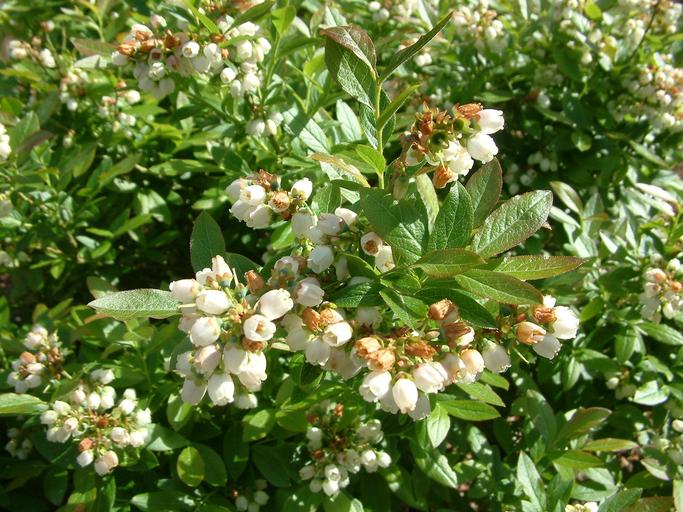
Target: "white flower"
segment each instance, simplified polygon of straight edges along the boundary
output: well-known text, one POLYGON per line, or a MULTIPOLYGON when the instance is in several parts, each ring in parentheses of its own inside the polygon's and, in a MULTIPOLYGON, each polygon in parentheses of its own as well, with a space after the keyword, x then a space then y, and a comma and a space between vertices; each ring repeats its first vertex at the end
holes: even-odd
POLYGON ((250 40, 241 40, 236 46, 235 51, 236 49, 236 54, 239 60, 245 60, 249 59, 252 55, 253 51, 253 46, 250 40))
POLYGON ((395 265, 393 258, 393 253, 391 247, 387 245, 383 245, 379 250, 378 254, 375 257, 375 267, 382 272, 387 272, 393 269, 395 265))
POLYGON ((194 363, 200 374, 211 374, 216 369, 220 362, 222 354, 221 353, 215 344, 210 344, 200 348, 195 354, 194 363))
POLYGON ((130 432, 129 439, 129 444, 134 447, 140 447, 144 445, 148 440, 149 436, 149 432, 145 429, 143 430, 137 430, 130 432))
POLYGON ((235 388, 232 378, 228 374, 222 373, 216 373, 209 378, 208 385, 208 393, 211 400, 214 404, 220 406, 225 405, 233 401, 235 388))
POLYGON ((94 466, 96 471, 98 475, 104 475, 109 473, 117 466, 119 462, 117 454, 113 451, 109 450, 96 460, 94 466))
POLYGON ((236 78, 237 74, 233 69, 229 67, 226 67, 221 71, 220 76, 221 81, 225 84, 229 84, 236 78))
POLYGON ((54 402, 53 406, 52 406, 55 412, 60 415, 65 415, 72 410, 69 404, 63 401, 59 400, 58 400, 54 402))
POLYGON ((449 353, 439 362, 444 368, 448 376, 448 384, 459 382, 460 384, 467 375, 468 370, 465 364, 457 354, 449 353))
POLYGON ((479 132, 472 136, 467 143, 467 150, 473 158, 482 162, 482 163, 486 163, 492 160, 494 156, 498 153, 498 149, 493 139, 485 133, 479 132))
POLYGON ((137 411, 135 416, 137 424, 141 426, 147 425, 151 424, 151 412, 149 408, 141 409, 137 411))
POLYGON ((169 287, 172 297, 183 304, 188 304, 193 302, 199 290, 199 285, 197 281, 193 279, 181 279, 183 280, 174 281, 170 283, 169 287))
POLYGON ((509 354, 503 346, 491 343, 486 346, 482 352, 482 355, 486 368, 495 373, 500 373, 505 371, 511 366, 511 362, 509 354))
POLYGON ((220 325, 216 317, 201 317, 194 322, 190 330, 190 339, 193 344, 197 346, 204 346, 214 343, 219 338, 221 331, 220 325))
POLYGON ((476 350, 472 349, 467 349, 460 353, 460 358, 465 365, 469 374, 477 376, 483 371, 485 367, 485 363, 483 358, 480 352, 476 350))
POLYGON ((290 192, 293 197, 298 199, 302 201, 305 201, 309 199, 312 193, 313 184, 309 178, 304 178, 295 182, 292 186, 290 192))
POLYGON ((348 227, 350 227, 354 225, 358 218, 358 214, 351 210, 343 207, 336 208, 334 213, 337 217, 341 218, 348 227))
POLYGON ((553 359, 559 352, 561 348, 561 344, 556 336, 549 334, 545 334, 542 339, 532 346, 532 347, 537 354, 541 356, 549 359, 553 359))
POLYGON ((258 307, 261 314, 269 320, 274 320, 283 316, 294 307, 294 303, 292 300, 288 291, 284 289, 274 289, 276 290, 271 290, 262 295, 258 303, 258 307))
POLYGON ((368 450, 363 451, 360 455, 361 464, 365 467, 366 471, 371 472, 371 473, 376 471, 378 467, 377 459, 377 455, 374 450, 370 449, 366 449, 368 450))
POLYGON ((231 304, 229 297, 222 290, 205 290, 200 292, 195 301, 197 308, 206 313, 213 315, 219 315, 227 311, 231 304))
POLYGON ((250 341, 267 341, 271 339, 275 333, 276 327, 269 319, 264 316, 256 313, 243 322, 243 328, 244 334, 250 341))
POLYGON ((265 130, 265 121, 262 119, 253 119, 247 123, 246 127, 246 131, 248 135, 259 136, 263 134, 265 130))
POLYGON ((54 410, 48 410, 41 414, 40 419, 41 423, 47 425, 51 425, 57 421, 59 414, 54 410))
POLYGON ((235 398, 234 405, 239 409, 252 409, 258 406, 258 400, 256 396, 252 393, 239 393, 235 398))
POLYGON ((466 149, 456 140, 451 140, 448 146, 442 151, 443 159, 447 164, 450 170, 453 171, 454 175, 449 181, 454 181, 460 176, 466 176, 473 166, 474 162, 466 149))
POLYGON ((342 321, 327 326, 322 336, 323 340, 332 347, 338 347, 348 342, 353 337, 353 330, 348 322, 342 321))
POLYGON ((556 306, 553 310, 556 320, 552 323, 553 333, 558 339, 568 340, 566 339, 572 339, 576 337, 579 326, 579 320, 572 310, 564 306, 556 306))
POLYGON ((298 237, 302 237, 306 236, 311 228, 315 226, 317 221, 315 216, 309 212, 300 211, 295 213, 292 217, 291 221, 291 225, 293 233, 298 237))
POLYGON ((306 348, 307 344, 311 337, 311 333, 307 329, 300 327, 296 327, 296 328, 289 330, 286 339, 287 343, 291 350, 296 351, 304 350, 306 348))
POLYGON ((115 377, 114 372, 110 369, 98 369, 93 371, 90 375, 91 379, 98 381, 102 384, 106 385, 112 382, 115 377))
POLYGON ((322 484, 322 489, 327 496, 331 496, 336 495, 339 491, 339 482, 327 479, 325 479, 322 484))
POLYGON ((330 356, 331 352, 331 347, 320 338, 315 338, 306 344, 305 353, 306 361, 310 364, 323 366, 326 363, 330 356))
POLYGON ((260 78, 256 74, 252 73, 247 73, 243 78, 242 84, 245 91, 248 92, 252 92, 256 91, 259 87, 261 83, 260 78))
POLYGON ((519 323, 515 325, 517 339, 522 343, 529 345, 535 344, 541 341, 546 333, 546 330, 534 323, 525 321, 519 323))
POLYGON ((362 236, 360 241, 362 250, 366 254, 372 256, 377 256, 384 244, 382 238, 374 232, 368 232, 362 236))
POLYGON ((44 47, 39 53, 39 58, 43 65, 48 68, 56 68, 56 63, 52 54, 50 50, 44 47))
POLYGON ((411 411, 408 412, 408 414, 413 420, 418 421, 425 418, 430 415, 431 411, 431 405, 428 397, 423 393, 419 393, 418 399, 415 408, 411 411))
POLYGON ((116 426, 111 429, 110 435, 111 439, 117 444, 124 446, 128 444, 129 440, 129 435, 128 431, 124 428, 116 426))
MULTIPOLYGON (((390 466, 392 462, 392 458, 391 457, 388 453, 384 452, 380 452, 377 454, 378 458, 378 463, 379 467, 384 468, 386 468, 390 466)), ((418 405, 416 408, 416 410, 420 408, 420 401, 418 398, 418 405)))
POLYGON ((441 364, 433 362, 427 362, 415 367, 412 372, 415 384, 417 388, 425 393, 435 393, 443 389, 448 376, 444 368, 441 364))
POLYGON ((362 325, 375 328, 380 324, 383 318, 378 308, 374 307, 360 307, 356 309, 356 320, 362 325))
POLYGON ((396 404, 401 412, 406 413, 415 409, 417 404, 418 396, 418 391, 416 385, 412 380, 405 378, 399 378, 394 384, 392 388, 392 395, 396 404))
POLYGON ((266 369, 267 363, 265 355, 263 352, 258 353, 248 352, 248 361, 245 369, 240 373, 237 376, 241 383, 250 391, 257 391, 260 389, 262 381, 267 379, 266 369))
POLYGON ((324 295, 324 291, 320 286, 320 282, 315 278, 310 277, 303 279, 298 283, 294 293, 295 301, 299 304, 309 307, 313 307, 317 306, 322 302, 324 295))
POLYGON ((249 214, 245 221, 248 227, 255 229, 263 229, 267 228, 270 224, 272 211, 267 205, 262 204, 255 207, 249 214))
POLYGON ((184 402, 193 405, 197 405, 205 395, 207 387, 205 383, 200 383, 191 378, 189 379, 185 379, 181 392, 181 397, 184 402))
POLYGON ((262 186, 258 185, 250 185, 241 189, 240 194, 240 200, 246 203, 251 206, 256 206, 261 204, 265 202, 266 198, 266 191, 262 186))
POLYGON ((124 398, 118 405, 119 410, 125 415, 128 415, 132 413, 136 406, 136 402, 132 399, 126 398, 124 398))
POLYGON ((223 357, 223 362, 225 369, 234 374, 238 374, 246 370, 248 363, 248 356, 247 352, 237 345, 229 345, 224 348, 223 357))
POLYGON ((242 178, 238 178, 232 182, 225 190, 228 195, 233 202, 237 201, 240 197, 242 189, 248 186, 248 181, 242 178))
POLYGON ((479 127, 484 134, 493 134, 503 129, 504 125, 503 111, 492 109, 485 109, 478 112, 478 123, 479 127))
POLYGON ((92 450, 88 450, 81 452, 76 459, 79 466, 83 467, 87 466, 93 462, 94 458, 94 454, 92 450))
POLYGON ((330 236, 334 236, 338 234, 341 230, 343 223, 342 218, 336 215, 328 213, 322 213, 319 217, 317 226, 324 235, 330 236))
POLYGON ((194 41, 188 41, 182 46, 181 51, 182 55, 187 58, 193 58, 197 56, 199 52, 200 48, 198 43, 194 41))
POLYGON ((324 271, 332 265, 334 261, 334 253, 332 247, 324 245, 319 245, 312 250, 308 258, 308 266, 314 273, 320 273, 324 271))
POLYGON ((233 275, 231 269, 222 256, 218 255, 212 258, 212 271, 215 276, 221 283, 225 284, 229 283, 232 279, 233 275))
POLYGON ((359 391, 364 400, 371 402, 376 402, 388 394, 391 388, 392 375, 387 371, 374 371, 369 373, 365 376, 361 385, 359 391))
POLYGON ((116 66, 122 66, 126 65, 128 61, 128 57, 126 55, 122 54, 117 51, 115 51, 111 53, 111 59, 112 63, 116 66))

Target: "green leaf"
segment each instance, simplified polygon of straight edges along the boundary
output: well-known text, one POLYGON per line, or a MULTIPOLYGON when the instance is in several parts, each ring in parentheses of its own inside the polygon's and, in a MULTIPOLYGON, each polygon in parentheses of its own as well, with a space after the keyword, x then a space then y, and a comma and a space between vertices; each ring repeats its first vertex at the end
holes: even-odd
POLYGON ((534 390, 527 390, 525 404, 526 404, 525 411, 528 417, 547 443, 551 443, 555 438, 557 434, 557 423, 552 409, 542 394, 534 390))
POLYGON ((193 444, 192 446, 198 451, 204 464, 204 480, 209 484, 216 487, 223 487, 227 482, 227 474, 225 465, 221 456, 208 446, 201 444, 193 444))
POLYGON ((585 451, 604 452, 614 452, 631 450, 637 447, 637 443, 625 439, 609 438, 604 438, 602 439, 592 440, 586 443, 581 449, 585 451))
POLYGON ((178 431, 191 419, 194 410, 193 406, 184 402, 179 395, 171 394, 169 397, 166 409, 166 416, 170 426, 176 431, 178 431))
POLYGON ((363 512, 364 508, 362 503, 357 499, 349 497, 346 493, 341 492, 334 496, 335 497, 327 498, 323 503, 323 508, 324 512, 363 512))
POLYGON ((197 487, 205 477, 205 463, 199 451, 191 445, 183 449, 178 457, 176 466, 179 478, 187 485, 191 487, 197 487))
POLYGON ((538 509, 545 510, 546 497, 544 490, 545 486, 535 465, 531 459, 522 451, 519 456, 517 467, 517 479, 524 493, 538 509))
POLYGON ((479 269, 472 269, 453 278, 466 290, 478 296, 489 298, 505 304, 541 304, 543 301, 543 296, 539 291, 529 284, 503 273, 479 269))
POLYGON ((395 69, 418 53, 423 48, 447 25, 454 13, 450 12, 445 16, 428 32, 424 34, 412 45, 394 54, 384 68, 380 76, 380 82, 383 82, 395 69))
POLYGON ((375 48, 366 32, 354 27, 331 27, 320 32, 326 38, 325 45, 325 63, 331 74, 345 92, 374 111, 374 101, 376 85, 375 79, 376 73, 374 68, 375 56, 375 48))
POLYGON ((230 27, 231 28, 237 27, 247 22, 256 20, 264 16, 270 12, 275 2, 274 0, 268 0, 254 6, 237 16, 235 18, 230 27))
POLYGON ((572 270, 578 267, 584 263, 584 259, 568 256, 555 256, 527 255, 523 256, 504 257, 493 269, 497 272, 501 272, 521 280, 534 280, 547 278, 557 276, 572 270))
POLYGON ((583 203, 579 195, 572 187, 565 183, 556 181, 551 181, 550 185, 555 195, 571 210, 580 215, 583 213, 584 207, 583 203))
POLYGON ((287 30, 296 16, 296 9, 293 5, 288 5, 288 6, 273 10, 271 13, 271 19, 274 26, 279 34, 283 35, 287 30))
POLYGON ((428 218, 428 226, 431 228, 434 224, 439 211, 439 201, 433 183, 427 174, 419 174, 414 179, 414 184, 417 192, 416 199, 423 204, 428 218))
POLYGON ((448 395, 437 395, 438 402, 450 416, 469 421, 484 421, 494 419, 500 417, 498 411, 486 403, 472 400, 465 400, 455 399, 448 395))
POLYGON ((252 448, 252 460, 263 476, 275 487, 287 487, 290 485, 289 472, 289 461, 284 458, 279 451, 270 446, 262 445, 257 445, 252 448))
POLYGON ((220 31, 213 21, 204 14, 197 9, 189 0, 185 0, 185 5, 199 21, 203 26, 213 34, 220 34, 220 31))
POLYGON ((160 491, 137 494, 131 500, 131 504, 144 512, 169 511, 182 511, 194 509, 194 500, 184 492, 173 490, 160 491))
POLYGON ((428 250, 465 247, 470 239, 473 226, 473 205, 468 191, 457 181, 450 189, 441 206, 428 241, 428 250))
POLYGON ((452 277, 478 265, 485 263, 483 259, 478 254, 464 249, 451 248, 436 250, 427 254, 412 265, 421 269, 430 276, 435 277, 452 277))
POLYGON ((328 153, 330 149, 326 134, 312 116, 308 116, 305 112, 300 112, 296 106, 282 113, 284 121, 284 129, 294 137, 300 139, 303 144, 311 150, 315 152, 328 153))
POLYGON ((488 310, 471 297, 467 295, 460 290, 443 286, 437 286, 433 287, 425 287, 417 293, 417 297, 430 305, 443 299, 448 299, 459 307, 461 318, 480 327, 496 328, 496 321, 488 310))
POLYGON ((386 166, 386 162, 382 152, 369 146, 365 145, 357 145, 355 149, 356 152, 361 159, 367 163, 373 166, 377 173, 383 173, 386 166))
POLYGON ((636 327, 655 340, 666 345, 677 346, 683 345, 683 335, 677 330, 665 324, 655 324, 651 322, 640 322, 636 327))
POLYGON ((445 440, 450 430, 451 423, 450 418, 446 410, 442 406, 437 403, 423 423, 419 424, 425 426, 428 437, 433 447, 436 448, 445 440))
POLYGON ((391 195, 379 190, 366 190, 361 198, 361 206, 373 230, 379 234, 392 248, 394 258, 398 264, 413 263, 419 259, 422 254, 428 236, 427 215, 423 205, 413 200, 402 200, 395 204, 391 195))
POLYGON ((226 251, 225 243, 222 232, 220 227, 207 211, 203 211, 196 220, 192 231, 190 242, 190 250, 192 266, 195 272, 199 271, 205 268, 211 268, 211 259, 217 255, 223 255, 226 251))
POLYGON ((416 465, 428 476, 435 481, 447 487, 456 488, 458 483, 456 474, 451 467, 446 457, 433 448, 423 447, 413 440, 410 444, 411 451, 413 455, 416 465))
POLYGON ((264 438, 268 434, 275 424, 276 418, 274 410, 270 409, 262 409, 262 410, 245 415, 242 420, 243 430, 243 435, 242 437, 244 442, 249 442, 264 438))
POLYGON ((417 323, 426 317, 427 311, 427 305, 419 299, 405 295, 401 295, 393 289, 385 289, 379 292, 385 302, 396 316, 405 324, 412 327, 416 327, 417 323))
POLYGON ((183 436, 169 429, 156 424, 152 428, 151 437, 150 435, 151 442, 147 445, 147 449, 154 451, 171 451, 185 446, 189 443, 183 436))
POLYGON ((342 288, 325 299, 340 307, 349 308, 372 306, 379 306, 384 304, 382 297, 379 295, 384 286, 376 282, 367 282, 342 288))
POLYGON ((502 171, 499 161, 495 159, 483 165, 466 183, 465 188, 471 199, 473 210, 473 227, 479 227, 496 205, 500 197, 503 182, 502 171))
POLYGON ((155 289, 139 289, 112 293, 91 301, 88 305, 96 310, 100 314, 108 316, 121 321, 126 321, 135 318, 143 318, 148 317, 160 319, 165 318, 179 314, 178 303, 169 292, 155 289))
POLYGON ((333 213, 341 204, 341 195, 339 187, 332 183, 328 183, 321 187, 317 192, 313 198, 312 205, 313 210, 317 213, 333 213))
POLYGON ((500 407, 505 407, 505 404, 499 395, 488 385, 478 382, 467 384, 459 384, 456 386, 474 399, 482 401, 500 407))
POLYGON ((250 459, 250 451, 249 444, 242 441, 241 423, 233 423, 226 429, 223 441, 223 458, 230 478, 237 479, 242 474, 250 459))
POLYGON ((600 458, 580 450, 569 450, 559 457, 554 459, 553 463, 562 466, 574 469, 585 469, 595 467, 603 467, 603 462, 600 458))
POLYGON ((572 416, 570 420, 561 427, 558 435, 558 439, 566 441, 577 437, 602 424, 611 413, 608 409, 597 407, 578 409, 572 416))
POLYGON ((420 87, 419 84, 415 84, 406 88, 392 100, 387 107, 383 109, 381 114, 377 122, 377 130, 381 130, 386 125, 393 115, 397 112, 410 96, 412 94, 420 87))
POLYGON ((47 404, 37 397, 25 394, 4 393, 0 395, 0 416, 33 415, 39 414, 43 412, 48 408, 47 404))
POLYGON ((245 273, 251 270, 258 271, 260 270, 260 266, 246 257, 237 253, 228 252, 223 255, 226 262, 235 273, 237 277, 241 280, 245 273))
POLYGON ((598 512, 623 512, 626 507, 636 502, 642 493, 642 489, 628 489, 617 492, 605 500, 598 509, 598 512))
POLYGON ((359 121, 356 115, 350 107, 346 103, 339 99, 336 104, 336 116, 340 124, 341 130, 348 142, 356 141, 362 138, 362 133, 359 121))
POLYGON ((548 191, 533 191, 512 198, 504 203, 489 216, 475 235, 472 242, 472 250, 484 257, 493 256, 516 246, 533 234, 545 223, 552 206, 552 193, 548 191))

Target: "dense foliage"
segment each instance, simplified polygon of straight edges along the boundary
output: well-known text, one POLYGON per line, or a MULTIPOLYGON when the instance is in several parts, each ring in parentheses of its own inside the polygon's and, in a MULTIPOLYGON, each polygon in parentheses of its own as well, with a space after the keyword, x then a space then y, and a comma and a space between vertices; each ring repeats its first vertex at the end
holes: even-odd
POLYGON ((683 234, 681 165, 683 134, 682 4, 671 0, 404 0, 323 2, 316 0, 96 0, 7 1, 0 4, 0 267, 0 410, 4 451, 0 458, 0 506, 12 510, 385 511, 389 510, 662 511, 683 508, 683 234))

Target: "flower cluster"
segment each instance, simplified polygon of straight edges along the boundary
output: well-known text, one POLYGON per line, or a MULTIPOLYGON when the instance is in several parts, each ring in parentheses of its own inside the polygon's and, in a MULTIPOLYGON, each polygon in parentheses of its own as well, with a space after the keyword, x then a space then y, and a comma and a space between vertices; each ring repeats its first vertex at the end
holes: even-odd
POLYGON ((62 370, 61 366, 64 355, 56 332, 50 334, 43 326, 35 325, 25 338, 24 345, 28 350, 20 354, 19 358, 12 362, 12 371, 8 374, 7 383, 14 388, 16 393, 25 393, 29 390, 40 386, 50 379, 60 379, 62 370))
POLYGON ((681 262, 675 258, 668 261, 664 269, 660 268, 651 268, 645 271, 644 276, 643 292, 639 297, 639 301, 642 306, 641 313, 644 318, 659 323, 662 313, 667 320, 672 318, 683 309, 683 285, 678 278, 681 268, 681 262))
MULTIPOLYGON (((281 187, 279 178, 261 169, 256 176, 249 178, 241 178, 233 181, 226 191, 233 203, 229 212, 239 220, 244 222, 253 229, 263 229, 269 226, 274 215, 278 215, 284 219, 290 219, 295 212, 307 201, 312 192, 312 182, 306 178, 299 180, 293 184, 289 192, 281 187)), ((275 130, 278 125, 274 124, 275 130)))
POLYGON ((475 45, 480 51, 487 48, 500 53, 506 46, 504 23, 498 18, 498 14, 494 9, 490 9, 488 0, 476 0, 466 5, 460 5, 455 11, 453 15, 453 22, 457 29, 458 36, 464 35, 473 40, 475 45))
POLYGON ((30 44, 26 42, 17 39, 13 39, 7 42, 6 49, 7 56, 13 60, 31 59, 43 67, 51 69, 57 66, 55 59, 50 49, 42 47, 42 40, 36 36, 30 44))
POLYGON ((239 512, 259 512, 259 510, 269 502, 270 497, 266 491, 267 487, 267 481, 260 479, 254 481, 253 489, 232 490, 231 496, 234 500, 235 509, 239 512))
POLYGON ((530 345, 537 354, 548 359, 554 358, 561 349, 561 340, 568 340, 576 337, 579 325, 579 319, 573 311, 565 306, 555 306, 556 301, 553 297, 545 296, 543 304, 533 306, 527 309, 521 307, 516 319, 517 323, 512 327, 518 341, 526 345, 530 345))
POLYGON ((306 434, 309 459, 305 466, 300 469, 299 473, 302 480, 310 480, 309 487, 312 492, 323 492, 329 496, 334 496, 350 483, 350 474, 357 474, 362 468, 370 473, 389 466, 392 461, 391 456, 378 448, 384 438, 380 421, 374 419, 358 424, 346 425, 341 421, 344 413, 344 405, 323 403, 318 408, 317 412, 311 413, 308 418, 309 428, 306 434))
POLYGON ((12 151, 10 144, 10 138, 6 131, 6 128, 4 124, 0 123, 0 163, 6 161, 9 157, 12 151))
POLYGON ((501 130, 505 124, 502 111, 484 108, 479 104, 456 105, 453 109, 453 114, 435 109, 430 109, 419 115, 410 133, 402 138, 404 165, 413 166, 425 159, 428 164, 427 171, 433 170, 433 182, 436 188, 441 188, 463 176, 467 175, 472 168, 475 160, 485 163, 490 162, 499 151, 491 135, 501 130))
POLYGON ((47 439, 52 442, 66 443, 70 438, 78 442, 79 455, 76 460, 82 468, 94 462, 95 471, 100 475, 109 474, 119 463, 119 454, 128 447, 138 448, 148 443, 150 434, 151 414, 149 408, 141 409, 138 404, 137 396, 133 389, 126 389, 123 394, 123 398, 117 402, 115 389, 108 385, 114 378, 112 370, 96 370, 91 373, 87 382, 82 382, 69 393, 68 401, 58 400, 51 404, 51 408, 41 415, 41 422, 47 426, 47 439))
POLYGON ((13 428, 8 429, 7 433, 8 441, 5 445, 5 450, 9 453, 11 457, 21 460, 26 460, 33 447, 33 445, 29 438, 22 438, 22 431, 18 428, 13 427, 13 428))
POLYGON ((141 90, 149 92, 159 99, 171 93, 175 88, 174 74, 181 76, 197 75, 208 78, 218 75, 233 97, 240 97, 247 93, 253 93, 260 87, 262 78, 258 65, 270 50, 270 44, 263 34, 261 27, 249 21, 236 26, 232 17, 226 14, 220 17, 215 24, 221 32, 210 36, 199 33, 187 32, 188 22, 180 21, 175 32, 169 29, 167 19, 157 14, 150 16, 150 27, 140 24, 134 24, 130 32, 111 57, 113 65, 124 66, 131 62, 135 64, 133 72, 141 90))

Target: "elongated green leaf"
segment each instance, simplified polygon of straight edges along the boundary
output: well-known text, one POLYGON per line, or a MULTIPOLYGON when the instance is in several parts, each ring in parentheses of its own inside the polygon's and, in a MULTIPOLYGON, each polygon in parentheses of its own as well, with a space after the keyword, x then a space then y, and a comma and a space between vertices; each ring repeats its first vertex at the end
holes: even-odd
POLYGON ((427 215, 423 205, 413 200, 403 200, 397 203, 393 201, 391 195, 379 190, 367 190, 361 198, 361 206, 372 227, 392 248, 394 257, 397 263, 412 263, 418 260, 422 254, 428 236, 427 215))
POLYGON ((230 28, 233 28, 247 22, 256 20, 264 16, 269 12, 270 12, 275 2, 274 0, 267 0, 260 4, 255 5, 246 11, 235 17, 235 18, 230 28))
POLYGON ((100 314, 106 315, 121 321, 126 321, 131 319, 148 317, 161 319, 179 314, 178 303, 169 292, 155 289, 139 289, 112 293, 91 301, 88 305, 96 310, 100 314))
POLYGON ((585 469, 593 467, 599 467, 603 466, 603 461, 594 455, 588 453, 580 450, 570 450, 553 460, 553 463, 558 465, 575 469, 585 469))
POLYGON ((380 81, 384 81, 395 69, 418 53, 423 48, 437 35, 450 20, 453 13, 450 12, 440 20, 431 30, 420 37, 415 43, 393 55, 383 70, 380 76, 380 81))
POLYGON ((225 465, 221 456, 208 446, 200 444, 193 444, 193 446, 200 454, 205 466, 205 473, 204 480, 209 484, 217 487, 224 486, 227 482, 227 473, 225 465))
POLYGON ((213 34, 219 34, 220 31, 213 21, 195 7, 190 1, 186 1, 185 4, 188 9, 196 16, 200 23, 213 34))
POLYGON ((214 256, 219 255, 223 255, 226 251, 223 235, 220 227, 207 211, 203 211, 198 217, 194 225, 190 241, 190 248, 191 260, 193 268, 196 271, 211 267, 211 261, 214 256))
POLYGON ((552 206, 552 193, 548 191, 533 191, 514 197, 497 208, 485 221, 474 237, 472 243, 472 250, 485 257, 493 256, 514 247, 536 232, 545 222, 552 206))
POLYGON ((598 512, 623 512, 626 507, 636 502, 642 493, 642 489, 637 488, 635 489, 628 489, 617 492, 605 500, 598 509, 598 512))
POLYGON ((365 31, 358 27, 352 26, 335 26, 320 31, 321 35, 336 43, 350 52, 366 65, 374 77, 376 74, 375 68, 376 64, 376 51, 373 43, 369 35, 365 31))
POLYGON ((562 182, 554 181, 549 183, 555 194, 568 208, 578 214, 582 214, 584 207, 582 200, 574 189, 570 186, 562 182))
POLYGON ((241 280, 245 273, 251 270, 257 271, 261 268, 259 265, 243 255, 236 253, 229 252, 224 254, 224 258, 226 262, 233 270, 236 276, 241 280))
POLYGON ((331 183, 328 183, 318 190, 313 199, 312 208, 318 213, 332 213, 335 209, 341 205, 341 195, 339 187, 331 183))
POLYGON ((469 242, 473 226, 473 208, 472 201, 467 190, 457 181, 451 188, 441 206, 428 241, 428 250, 464 247, 469 242))
POLYGON ((678 346, 683 345, 683 335, 677 330, 665 324, 655 324, 651 322, 642 322, 637 325, 637 328, 644 332, 649 336, 659 342, 667 345, 678 346))
POLYGON ((461 317, 465 320, 472 323, 477 326, 482 327, 495 328, 496 324, 495 320, 489 311, 475 300, 461 291, 450 287, 440 286, 422 288, 416 295, 429 305, 444 299, 449 299, 459 308, 461 317))
POLYGON ((37 397, 25 394, 5 393, 0 395, 0 416, 31 415, 40 414, 48 408, 47 404, 37 397))
POLYGON ((205 477, 205 466, 204 461, 199 451, 192 446, 189 446, 184 448, 178 457, 177 462, 177 472, 180 479, 187 485, 191 487, 197 487, 205 477))
POLYGON ((290 25, 294 19, 296 15, 296 9, 293 5, 288 5, 288 6, 273 10, 271 13, 271 20, 277 31, 281 35, 285 33, 290 25))
POLYGON ((411 451, 418 467, 428 476, 435 481, 447 487, 454 488, 457 486, 457 476, 451 467, 446 457, 435 449, 420 446, 417 442, 413 441, 410 444, 411 451))
POLYGON ((566 441, 583 434, 603 423, 612 412, 608 409, 597 407, 578 409, 567 423, 562 426, 558 435, 558 439, 566 441))
POLYGON ((583 264, 584 260, 569 256, 551 256, 529 255, 527 256, 516 256, 503 258, 495 267, 495 271, 507 274, 522 280, 531 280, 542 279, 559 275, 572 270, 583 264))
POLYGON ((255 445, 252 450, 252 457, 254 463, 264 477, 273 485, 277 487, 286 487, 290 485, 289 472, 288 470, 290 462, 281 456, 280 452, 274 450, 271 446, 261 445, 255 445))
POLYGON ((439 403, 449 415, 458 418, 469 421, 482 421, 494 419, 500 417, 498 411, 488 404, 473 400, 463 400, 455 399, 447 395, 442 394, 437 397, 439 403))
POLYGON ((539 304, 543 302, 543 296, 537 289, 527 283, 508 275, 502 273, 479 269, 472 269, 462 274, 455 276, 455 280, 466 290, 476 295, 492 299, 502 303, 513 304, 539 304))
POLYGON ((590 441, 583 446, 582 450, 586 451, 601 452, 614 452, 631 450, 637 447, 638 445, 632 441, 614 438, 604 438, 590 441))
POLYGON ((503 182, 501 166, 497 159, 495 159, 483 165, 467 182, 465 187, 471 199, 473 208, 473 227, 479 227, 496 205, 500 197, 503 182))
POLYGON ((551 442, 555 439, 557 432, 557 423, 552 409, 542 394, 534 390, 527 390, 526 395, 526 405, 525 410, 526 414, 536 428, 547 443, 551 442))
POLYGON ((384 302, 379 293, 383 287, 379 283, 373 282, 368 282, 350 286, 346 286, 325 299, 334 303, 340 307, 354 307, 377 306, 383 305, 384 302))
POLYGON ((433 277, 450 277, 461 273, 485 262, 477 253, 463 249, 451 248, 449 249, 441 249, 428 253, 413 264, 416 267, 420 268, 427 274, 433 277))
POLYGON ((459 384, 457 386, 471 397, 478 400, 488 403, 495 406, 504 407, 505 404, 499 395, 489 386, 480 382, 476 382, 468 384, 459 384))
POLYGON ((377 129, 380 130, 386 125, 389 120, 401 107, 414 91, 415 92, 419 87, 418 83, 414 85, 406 88, 392 100, 390 104, 384 109, 382 111, 377 123, 377 129))
POLYGON ((545 486, 535 465, 531 459, 527 456, 525 452, 521 452, 518 459, 517 470, 517 478, 525 495, 529 498, 534 505, 541 510, 545 510, 546 497, 544 491, 545 486))
POLYGON ((427 435, 433 447, 436 448, 442 443, 447 436, 450 429, 451 424, 449 416, 446 410, 441 405, 437 403, 423 423, 419 423, 426 429, 427 435))
POLYGON ((379 293, 385 302, 399 319, 408 326, 415 327, 418 321, 426 318, 427 309, 427 305, 419 299, 409 296, 401 295, 394 290, 388 289, 384 289, 379 293))

